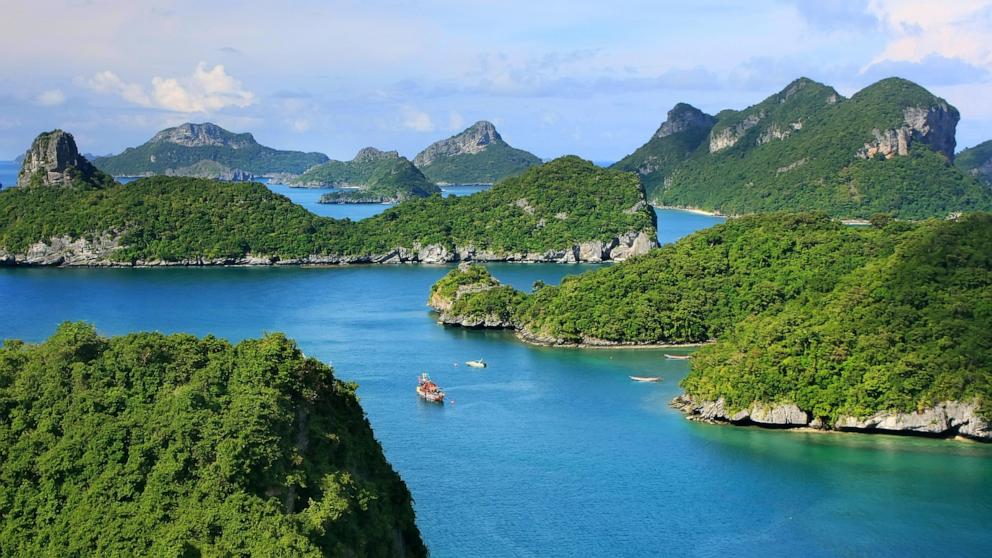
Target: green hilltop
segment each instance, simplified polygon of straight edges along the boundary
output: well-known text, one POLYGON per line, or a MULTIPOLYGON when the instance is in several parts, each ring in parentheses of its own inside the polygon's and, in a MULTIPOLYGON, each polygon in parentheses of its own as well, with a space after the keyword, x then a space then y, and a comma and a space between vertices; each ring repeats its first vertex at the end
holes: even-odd
POLYGON ((992 183, 992 139, 962 151, 958 154, 955 160, 955 165, 964 172, 979 179, 988 183, 992 183))
POLYGON ((992 209, 992 192, 952 164, 955 143, 954 134, 959 115, 955 108, 912 82, 896 78, 879 81, 846 99, 830 87, 803 77, 760 103, 740 111, 725 110, 713 117, 680 103, 650 141, 614 166, 641 174, 651 200, 662 205, 697 208, 731 214, 786 210, 821 210, 838 217, 865 218, 879 212, 913 220, 956 212, 992 209))
POLYGON ((440 194, 440 189, 430 181, 407 159, 398 155, 395 151, 386 152, 369 147, 363 149, 350 161, 331 161, 312 167, 300 176, 289 181, 290 186, 347 188, 347 190, 324 194, 321 198, 321 203, 394 203, 408 199, 440 194))
POLYGON ((493 124, 485 121, 480 121, 458 134, 447 139, 436 142, 417 155, 413 163, 431 180, 438 183, 461 184, 491 184, 508 177, 519 175, 528 168, 541 163, 540 159, 531 153, 512 147, 503 140, 493 124))
POLYGON ((411 494, 387 461, 356 398, 356 385, 335 379, 332 368, 304 354, 280 333, 232 344, 220 339, 183 334, 137 333, 105 339, 86 323, 65 323, 45 342, 35 345, 7 339, 0 348, 0 504, 3 511, 0 551, 3 556, 246 556, 250 555, 337 556, 427 556, 415 522, 411 494))
POLYGON ((188 123, 160 131, 150 140, 141 146, 130 148, 117 155, 94 158, 93 163, 100 169, 115 176, 173 175, 206 178, 240 178, 278 173, 300 174, 312 166, 328 161, 327 156, 319 153, 308 153, 278 150, 258 144, 250 133, 232 133, 212 123, 195 124, 188 123))

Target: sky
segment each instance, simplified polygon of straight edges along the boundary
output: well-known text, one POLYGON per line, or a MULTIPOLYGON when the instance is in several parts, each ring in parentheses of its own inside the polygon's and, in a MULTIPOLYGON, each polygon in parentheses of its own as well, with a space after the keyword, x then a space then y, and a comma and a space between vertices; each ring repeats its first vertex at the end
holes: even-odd
POLYGON ((364 145, 397 150, 410 158, 431 142, 453 135, 481 118, 494 122, 507 142, 546 158, 572 153, 597 161, 615 161, 645 143, 677 101, 687 102, 711 113, 753 105, 802 75, 826 83, 847 96, 882 78, 896 75, 916 81, 960 109, 959 149, 992 138, 992 0, 765 0, 731 1, 435 0, 297 1, 213 0, 2 0, 0 14, 0 160, 22 153, 39 132, 59 127, 73 133, 82 152, 107 155, 147 141, 157 130, 185 122, 213 122, 235 132, 252 132, 260 143, 278 148, 323 152, 336 159, 349 159, 364 145))

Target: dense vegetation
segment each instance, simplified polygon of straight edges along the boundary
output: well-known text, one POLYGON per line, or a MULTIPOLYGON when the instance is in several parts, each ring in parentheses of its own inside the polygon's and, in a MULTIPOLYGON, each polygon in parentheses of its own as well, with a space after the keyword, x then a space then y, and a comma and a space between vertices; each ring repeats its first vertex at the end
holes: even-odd
POLYGON ((644 193, 635 175, 602 169, 575 157, 565 157, 503 182, 488 191, 464 197, 431 197, 404 202, 374 217, 357 222, 319 217, 257 183, 235 184, 209 180, 172 177, 150 177, 127 184, 101 187, 81 185, 70 189, 42 188, 11 189, 0 192, 0 252, 22 253, 31 245, 55 236, 92 237, 108 232, 120 235, 124 247, 114 256, 117 261, 183 261, 261 255, 290 259, 316 255, 360 255, 385 253, 397 248, 439 244, 452 251, 456 246, 501 253, 524 253, 563 249, 585 240, 608 240, 630 231, 643 231, 654 237, 653 211, 640 205, 644 193))
POLYGON ((202 126, 218 144, 190 146, 155 139, 173 129, 165 130, 150 141, 138 147, 129 148, 117 155, 96 158, 93 162, 100 169, 115 176, 165 175, 172 171, 193 167, 204 161, 219 163, 228 170, 240 170, 256 175, 275 173, 301 173, 312 166, 326 162, 328 157, 320 153, 310 153, 278 150, 258 144, 250 133, 235 134, 211 124, 195 125, 202 126))
POLYGON ((682 383, 687 392, 706 401, 723 397, 732 409, 744 408, 752 402, 793 402, 816 417, 833 420, 841 415, 866 416, 882 410, 916 411, 949 400, 979 400, 983 414, 992 418, 992 251, 992 215, 984 214, 967 216, 960 223, 932 222, 901 234, 901 242, 892 254, 877 258, 840 281, 826 296, 809 302, 798 300, 785 304, 780 310, 746 318, 721 336, 719 342, 695 353, 691 374, 682 383))
MULTIPOLYGON (((492 311, 497 303, 526 336, 550 342, 683 343, 718 341, 699 350, 684 386, 691 395, 711 400, 723 397, 734 410, 754 402, 774 403, 790 401, 820 417, 835 418, 840 414, 863 416, 882 409, 915 410, 943 400, 979 398, 987 410, 992 398, 992 313, 992 215, 970 215, 958 221, 929 221, 914 225, 876 216, 873 227, 847 227, 818 214, 768 214, 738 219, 692 235, 676 243, 610 267, 567 278, 558 286, 538 286, 532 294, 509 296, 492 288, 462 295, 448 313, 492 311)), ((458 271, 438 283, 437 293, 451 292, 451 286, 494 281, 482 272, 458 271)))
POLYGON ((0 349, 0 556, 423 556, 427 554, 415 525, 411 498, 406 486, 386 461, 357 400, 354 385, 336 380, 329 366, 303 356, 295 344, 278 334, 233 345, 215 338, 145 333, 103 339, 88 324, 66 323, 41 345, 7 340, 0 349))
POLYGON ((461 154, 439 158, 428 165, 423 166, 420 170, 431 180, 438 183, 457 184, 490 184, 505 178, 519 175, 532 166, 538 165, 542 162, 538 157, 526 151, 514 148, 503 141, 498 140, 489 145, 485 150, 474 154, 461 154))
POLYGON ((313 167, 295 179, 290 181, 290 185, 304 185, 310 187, 350 187, 358 189, 325 193, 321 198, 321 203, 347 203, 359 201, 376 203, 401 201, 441 193, 440 189, 426 178, 408 159, 397 156, 381 156, 350 161, 332 161, 313 167))
POLYGON ((992 209, 992 191, 947 161, 947 157, 917 138, 909 156, 863 159, 857 153, 875 139, 874 130, 894 130, 903 126, 905 107, 933 107, 947 111, 948 121, 957 122, 957 110, 909 81, 893 78, 876 83, 845 100, 828 86, 805 79, 798 80, 781 92, 745 110, 720 112, 706 142, 699 137, 700 129, 655 139, 616 165, 621 169, 644 171, 649 198, 663 205, 694 207, 731 214, 786 210, 820 210, 839 217, 866 218, 878 211, 909 219, 944 216, 952 212, 992 209), (711 150, 714 138, 721 149, 711 150))
POLYGON ((955 157, 955 165, 964 172, 976 177, 987 182, 992 183, 992 139, 962 151, 955 157))

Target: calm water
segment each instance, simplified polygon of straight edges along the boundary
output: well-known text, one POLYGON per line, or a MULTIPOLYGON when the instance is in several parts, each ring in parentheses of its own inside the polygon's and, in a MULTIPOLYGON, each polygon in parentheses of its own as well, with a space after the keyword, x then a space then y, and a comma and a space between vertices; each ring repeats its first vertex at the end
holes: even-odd
MULTIPOLYGON (((430 285, 450 268, 442 266, 359 266, 347 268, 99 270, 75 269, 0 269, 0 338, 45 339, 62 320, 90 320, 106 335, 138 330, 183 331, 241 339, 281 330, 297 340, 305 352, 334 364, 339 377, 359 381, 361 401, 389 458, 413 491, 420 527, 434 556, 862 556, 983 556, 992 548, 992 446, 902 437, 807 434, 694 424, 667 407, 688 367, 653 350, 581 350, 533 348, 504 333, 466 331, 438 326, 423 304, 430 285), (412 390, 417 374, 427 369, 454 401, 443 408, 422 403, 412 390), (635 384, 627 375, 663 375, 662 385, 635 384), (483 356, 491 365, 482 371, 460 363, 483 356)), ((537 279, 550 283, 594 266, 490 265, 497 278, 526 289, 537 279)), ((666 241, 719 220, 677 211, 659 210, 660 238, 666 241)))
POLYGON ((0 184, 4 188, 13 186, 16 184, 17 176, 20 166, 11 161, 0 161, 0 184))

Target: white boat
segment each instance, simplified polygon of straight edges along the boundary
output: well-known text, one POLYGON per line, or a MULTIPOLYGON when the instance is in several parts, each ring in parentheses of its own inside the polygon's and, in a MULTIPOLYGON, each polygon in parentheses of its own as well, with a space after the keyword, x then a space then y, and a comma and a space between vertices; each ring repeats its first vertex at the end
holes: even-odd
POLYGON ((662 378, 659 376, 644 377, 642 376, 629 376, 630 379, 639 382, 660 382, 662 378))
POLYGON ((426 372, 419 377, 416 391, 419 396, 428 402, 437 403, 444 403, 445 392, 431 380, 426 372))
POLYGON ((484 368, 488 365, 481 359, 466 361, 465 363, 467 366, 477 368, 484 368))
POLYGON ((691 355, 680 355, 666 354, 664 355, 667 359, 678 360, 687 360, 691 358, 691 355))

